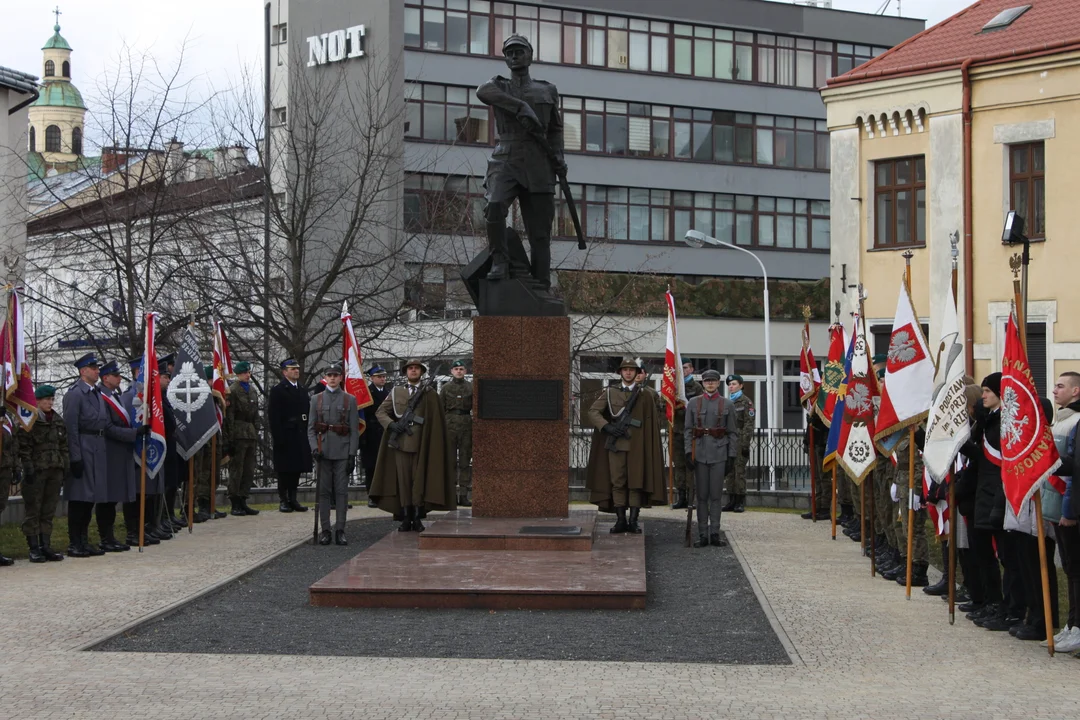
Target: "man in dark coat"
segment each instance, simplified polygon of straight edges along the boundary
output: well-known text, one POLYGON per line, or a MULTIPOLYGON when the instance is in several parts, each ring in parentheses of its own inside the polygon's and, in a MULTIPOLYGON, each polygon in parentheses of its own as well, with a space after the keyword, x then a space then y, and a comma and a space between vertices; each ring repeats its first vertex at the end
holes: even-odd
POLYGON ((391 513, 402 521, 399 531, 420 531, 424 529, 421 518, 426 510, 452 510, 456 508, 455 496, 456 484, 451 462, 443 409, 434 387, 421 381, 428 368, 419 360, 407 360, 401 368, 407 379, 405 384, 394 388, 377 410, 376 416, 386 432, 383 437, 370 494, 380 509, 391 513), (419 396, 412 420, 405 420, 409 403, 418 392, 419 396), (396 437, 395 448, 390 445, 391 437, 396 437))
POLYGON ((66 393, 63 400, 63 415, 67 431, 71 474, 63 492, 68 502, 69 544, 67 556, 79 558, 103 555, 104 551, 89 542, 89 530, 94 504, 106 501, 108 468, 106 455, 105 432, 109 422, 108 413, 97 384, 99 377, 99 364, 93 353, 80 357, 74 364, 79 373, 79 380, 66 393))
POLYGON ((177 497, 182 478, 185 483, 188 477, 187 462, 179 457, 176 447, 176 425, 173 407, 167 396, 167 388, 171 381, 171 368, 167 357, 159 360, 158 371, 164 417, 166 453, 160 473, 164 480, 164 494, 160 496, 151 523, 156 522, 163 539, 171 539, 172 535, 184 526, 175 513, 177 497))
POLYGON ((589 409, 588 418, 594 429, 587 471, 586 485, 590 492, 590 500, 602 512, 616 512, 617 521, 611 533, 637 532, 640 508, 664 503, 665 479, 660 438, 660 421, 655 403, 647 393, 640 393, 631 410, 629 427, 620 428, 620 420, 634 391, 638 365, 632 358, 624 358, 620 367, 621 382, 608 387, 598 396, 589 409), (609 450, 606 446, 608 437, 614 438, 615 450, 609 450))
POLYGON ((370 380, 368 387, 373 403, 360 411, 365 419, 365 429, 359 440, 361 459, 364 471, 366 489, 369 495, 368 507, 377 507, 376 503, 370 496, 371 485, 374 477, 382 439, 384 432, 383 427, 376 417, 377 411, 391 391, 392 386, 387 383, 387 373, 381 366, 375 365, 369 369, 368 373, 370 380))
POLYGON ((121 380, 120 369, 115 361, 110 361, 100 368, 99 390, 108 411, 109 423, 106 429, 105 441, 108 473, 106 502, 97 504, 95 509, 99 532, 101 549, 107 552, 120 552, 130 550, 130 546, 117 540, 114 533, 116 514, 116 503, 132 503, 136 497, 136 477, 133 450, 138 431, 123 405, 119 388, 121 380))
POLYGON ((300 373, 299 361, 290 358, 280 364, 283 380, 269 392, 267 416, 272 439, 274 468, 278 478, 279 512, 308 511, 307 507, 298 502, 297 495, 300 474, 312 471, 312 458, 307 435, 309 396, 305 388, 299 385, 300 373))

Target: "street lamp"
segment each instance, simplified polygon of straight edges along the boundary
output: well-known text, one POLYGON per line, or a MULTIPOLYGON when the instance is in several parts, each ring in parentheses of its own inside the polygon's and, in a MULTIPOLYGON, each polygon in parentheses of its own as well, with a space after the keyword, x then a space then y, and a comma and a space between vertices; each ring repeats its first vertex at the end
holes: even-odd
POLYGON ((765 397, 768 419, 768 424, 766 430, 769 443, 769 469, 770 489, 775 490, 776 486, 775 477, 775 464, 772 460, 774 451, 773 434, 773 428, 774 408, 772 400, 773 371, 770 338, 770 314, 768 280, 766 268, 758 255, 742 247, 714 238, 696 230, 688 230, 685 235, 684 240, 688 246, 699 248, 709 245, 730 248, 750 255, 758 264, 761 270, 764 282, 763 295, 766 368, 765 397))

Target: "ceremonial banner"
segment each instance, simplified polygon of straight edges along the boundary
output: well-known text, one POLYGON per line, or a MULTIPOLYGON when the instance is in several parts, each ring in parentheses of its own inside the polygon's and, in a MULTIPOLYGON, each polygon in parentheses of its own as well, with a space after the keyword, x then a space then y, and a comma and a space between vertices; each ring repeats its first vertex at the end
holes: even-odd
POLYGON ((831 427, 840 390, 846 376, 845 359, 845 346, 843 334, 843 327, 839 324, 834 324, 829 328, 830 340, 830 345, 826 363, 820 385, 814 405, 814 410, 826 427, 831 427))
POLYGON ((821 377, 810 344, 810 329, 808 320, 805 320, 802 335, 803 345, 800 357, 800 400, 809 412, 813 411, 815 400, 821 386, 821 377))
POLYGON ((900 440, 905 429, 921 422, 927 417, 934 389, 935 369, 932 357, 910 298, 906 284, 902 281, 888 349, 886 371, 881 393, 881 401, 874 440, 878 450, 885 455, 891 454, 900 440))
POLYGON ((671 291, 666 291, 667 317, 667 326, 664 367, 661 388, 661 396, 665 403, 665 415, 669 423, 672 423, 676 411, 687 404, 685 389, 685 380, 682 368, 682 360, 679 348, 674 300, 671 291))
POLYGON ((1023 505, 1040 486, 1042 481, 1049 478, 1061 464, 1050 425, 1044 417, 1030 370, 1026 353, 1020 340, 1015 314, 1011 314, 1007 326, 1001 385, 1001 472, 1006 497, 1015 514, 1019 515, 1023 505))
MULTIPOLYGON (((833 464, 838 460, 838 456, 841 446, 841 433, 845 408, 845 396, 847 385, 851 372, 851 363, 853 358, 855 337, 853 333, 848 344, 847 350, 842 356, 841 370, 835 385, 835 391, 832 403, 832 413, 827 420, 822 416, 823 421, 829 426, 829 432, 826 443, 825 456, 823 460, 823 470, 831 470, 833 464)), ((830 381, 830 375, 836 376, 833 372, 833 364, 831 360, 826 369, 826 380, 822 390, 823 395, 830 381)), ((839 325, 834 325, 835 332, 831 345, 835 345, 838 336, 843 343, 843 328, 839 325)), ((854 323, 858 324, 858 318, 856 314, 854 323)), ((829 355, 832 356, 832 348, 829 355)))
POLYGON ((875 403, 878 398, 878 387, 870 361, 865 333, 865 321, 857 315, 848 373, 843 395, 843 412, 836 451, 837 462, 855 484, 859 485, 876 464, 877 456, 873 442, 875 425, 875 403))
POLYGON ((136 424, 141 425, 150 425, 150 435, 136 437, 134 455, 136 463, 141 466, 143 448, 146 447, 146 473, 148 477, 155 477, 162 467, 166 453, 164 417, 155 343, 155 330, 157 313, 146 313, 146 324, 144 350, 139 378, 142 390, 138 397, 139 402, 136 414, 136 424))
POLYGON ((221 402, 221 406, 215 405, 219 426, 223 424, 223 419, 222 407, 225 401, 225 397, 228 393, 228 382, 234 378, 232 364, 231 353, 222 322, 217 320, 213 323, 214 339, 212 359, 213 375, 211 386, 213 393, 221 402))
POLYGON ((26 356, 24 329, 21 304, 17 290, 12 289, 9 297, 7 318, 2 333, 4 372, 4 395, 7 407, 18 419, 21 427, 28 432, 33 426, 37 417, 37 405, 30 371, 26 356))
POLYGON ((941 337, 931 405, 929 413, 923 455, 924 466, 932 479, 939 484, 944 481, 960 449, 970 436, 970 427, 965 394, 965 367, 963 347, 959 334, 958 321, 954 298, 950 292, 946 299, 941 328, 941 337))
POLYGON ((176 372, 166 391, 176 425, 175 438, 177 453, 183 460, 189 459, 196 453, 217 433, 219 426, 211 389, 205 378, 197 340, 190 324, 182 339, 177 353, 176 372))
MULTIPOLYGON (((364 378, 361 363, 362 359, 359 347, 356 340, 347 303, 343 303, 341 319, 343 323, 343 368, 344 372, 343 385, 345 392, 353 396, 356 400, 358 410, 371 406, 373 402, 369 388, 364 378)), ((363 413, 358 413, 359 434, 363 434, 366 428, 366 422, 363 413)))

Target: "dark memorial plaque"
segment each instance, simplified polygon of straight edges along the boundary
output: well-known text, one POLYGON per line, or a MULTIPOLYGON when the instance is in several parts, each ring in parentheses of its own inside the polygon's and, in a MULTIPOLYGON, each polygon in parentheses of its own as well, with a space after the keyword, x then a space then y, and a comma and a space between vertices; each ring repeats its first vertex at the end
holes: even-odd
POLYGON ((581 526, 524 526, 519 530, 519 534, 541 535, 564 536, 574 536, 581 535, 582 531, 581 526))
POLYGON ((562 416, 563 388, 561 380, 531 380, 527 379, 513 380, 485 379, 478 379, 478 400, 479 418, 498 420, 559 420, 562 416))

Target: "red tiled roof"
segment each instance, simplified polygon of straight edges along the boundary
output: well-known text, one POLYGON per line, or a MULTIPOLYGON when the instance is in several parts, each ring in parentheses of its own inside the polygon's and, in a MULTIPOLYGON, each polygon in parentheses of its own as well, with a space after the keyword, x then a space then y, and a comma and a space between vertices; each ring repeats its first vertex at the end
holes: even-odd
POLYGON ((957 67, 970 58, 976 61, 1006 60, 1010 57, 1063 48, 1080 42, 1080 0, 979 0, 951 17, 903 42, 885 53, 846 73, 828 80, 828 86, 866 82, 891 76, 923 73, 957 67), (1025 5, 1032 6, 1005 28, 982 33, 983 26, 1004 10, 1025 5))

